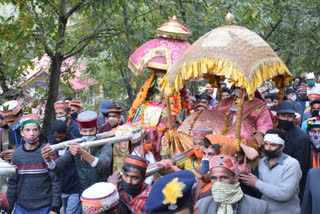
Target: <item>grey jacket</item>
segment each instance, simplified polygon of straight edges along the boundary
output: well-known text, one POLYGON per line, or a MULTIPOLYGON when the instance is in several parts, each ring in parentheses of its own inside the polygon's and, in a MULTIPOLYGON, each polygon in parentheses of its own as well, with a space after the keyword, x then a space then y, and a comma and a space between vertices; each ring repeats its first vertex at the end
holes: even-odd
MULTIPOLYGON (((262 200, 252 197, 248 195, 244 194, 244 197, 242 198, 238 204, 237 214, 269 214, 268 206, 266 202, 262 200)), ((208 196, 199 200, 196 204, 199 208, 199 214, 215 214, 216 212, 216 202, 214 201, 212 196, 208 196)))
POLYGON ((112 158, 112 147, 109 143, 99 147, 94 147, 90 149, 90 154, 98 158, 99 160, 96 166, 92 167, 87 161, 81 160, 81 156, 73 156, 68 149, 64 155, 56 160, 56 165, 54 171, 58 173, 63 171, 65 167, 73 162, 75 163, 78 179, 80 186, 80 194, 87 188, 95 183, 100 182, 105 182, 111 173, 112 168, 111 164, 112 158))

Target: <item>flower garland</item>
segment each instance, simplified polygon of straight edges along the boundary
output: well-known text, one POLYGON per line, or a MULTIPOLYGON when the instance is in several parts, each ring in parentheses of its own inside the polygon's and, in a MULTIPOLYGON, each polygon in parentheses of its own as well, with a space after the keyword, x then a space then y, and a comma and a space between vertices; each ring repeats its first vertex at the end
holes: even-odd
POLYGON ((155 73, 152 73, 148 78, 147 80, 140 89, 140 90, 133 104, 129 111, 129 116, 128 114, 127 122, 132 122, 132 120, 134 117, 136 112, 139 107, 145 100, 147 96, 148 91, 152 83, 153 78, 154 80, 155 73))
POLYGON ((224 115, 224 119, 225 123, 224 129, 222 129, 221 134, 222 135, 226 135, 228 132, 229 131, 231 122, 230 121, 228 116, 226 115, 224 115))
POLYGON ((197 112, 197 114, 194 119, 191 125, 190 124, 189 134, 191 135, 192 130, 195 123, 202 112, 204 110, 199 110, 201 111, 197 112))
POLYGON ((180 91, 176 96, 170 97, 170 100, 171 110, 175 115, 179 115, 181 111, 181 100, 180 91))

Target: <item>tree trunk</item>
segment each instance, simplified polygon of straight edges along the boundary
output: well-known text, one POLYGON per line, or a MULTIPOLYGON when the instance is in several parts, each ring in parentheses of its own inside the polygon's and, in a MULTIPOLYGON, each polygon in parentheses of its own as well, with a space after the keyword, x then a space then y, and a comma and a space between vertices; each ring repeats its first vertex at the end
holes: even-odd
POLYGON ((51 123, 54 121, 55 117, 54 103, 56 102, 58 96, 59 90, 59 86, 61 70, 62 60, 63 62, 63 58, 60 54, 56 54, 51 58, 50 73, 49 88, 48 92, 47 101, 45 109, 45 115, 43 123, 44 127, 44 132, 45 136, 48 136, 50 131, 51 123))

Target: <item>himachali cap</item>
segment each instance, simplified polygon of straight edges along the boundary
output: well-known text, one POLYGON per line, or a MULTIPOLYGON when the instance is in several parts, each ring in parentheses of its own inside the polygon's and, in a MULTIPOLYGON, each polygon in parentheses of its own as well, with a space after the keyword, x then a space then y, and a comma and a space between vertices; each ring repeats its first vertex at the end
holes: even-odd
POLYGON ((82 106, 81 102, 76 100, 72 100, 71 102, 70 100, 70 106, 78 107, 78 108, 82 107, 82 106))
POLYGON ((4 117, 13 116, 20 112, 21 108, 19 104, 16 100, 10 100, 12 101, 8 101, 4 103, 3 104, 0 108, 0 111, 3 116, 4 117))
POLYGON ((83 111, 85 112, 81 112, 76 119, 77 123, 78 123, 80 128, 93 128, 97 126, 97 113, 93 111, 83 111))
POLYGON ((154 184, 145 204, 145 211, 152 211, 153 214, 161 214, 159 213, 167 214, 176 213, 180 211, 189 206, 190 203, 192 203, 192 187, 195 181, 195 175, 190 171, 184 170, 174 172, 166 175, 162 177, 154 184))
POLYGON ((82 209, 84 213, 97 213, 104 212, 113 208, 119 203, 119 195, 116 187, 114 184, 106 182, 100 182, 94 184, 85 190, 82 194, 80 199, 82 203, 82 209))
POLYGON ((307 121, 307 129, 316 128, 320 128, 320 118, 318 117, 312 117, 314 118, 309 118, 307 121))
POLYGON ((110 106, 107 106, 107 113, 121 113, 121 107, 114 105, 110 106))
POLYGON ((132 167, 137 169, 139 170, 146 171, 147 167, 148 167, 148 163, 147 160, 138 156, 132 155, 128 154, 130 155, 127 155, 125 161, 124 166, 132 167))
POLYGON ((21 127, 21 128, 25 125, 31 123, 35 123, 39 125, 40 127, 40 122, 41 120, 39 115, 35 114, 30 114, 22 116, 19 122, 21 127))
POLYGON ((145 136, 147 133, 147 131, 143 129, 138 129, 138 130, 130 135, 129 139, 132 144, 135 144, 141 142, 141 141, 145 136))
POLYGON ((311 79, 315 79, 315 77, 314 73, 308 73, 306 76, 306 80, 311 79))
POLYGON ((193 139, 204 139, 205 136, 213 133, 214 132, 210 129, 202 128, 196 128, 198 129, 193 129, 192 132, 193 139))
POLYGON ((54 107, 56 109, 61 109, 70 108, 70 103, 67 99, 66 101, 59 101, 55 102, 54 107))
POLYGON ((319 92, 318 88, 314 88, 312 89, 308 92, 308 96, 309 100, 311 98, 320 98, 320 90, 319 92))
POLYGON ((213 168, 218 167, 222 167, 228 169, 234 173, 236 175, 240 174, 240 170, 239 170, 237 161, 232 157, 227 155, 216 155, 209 159, 209 166, 210 170, 213 168))

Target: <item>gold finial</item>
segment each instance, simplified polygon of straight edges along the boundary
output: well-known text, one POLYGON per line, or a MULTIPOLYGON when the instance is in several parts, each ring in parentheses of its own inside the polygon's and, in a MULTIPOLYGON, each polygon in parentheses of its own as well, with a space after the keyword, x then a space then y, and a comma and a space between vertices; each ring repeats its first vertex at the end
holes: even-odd
POLYGON ((228 13, 225 18, 226 23, 228 24, 232 24, 234 19, 234 16, 230 13, 228 13))
POLYGON ((177 19, 175 15, 174 15, 171 20, 176 21, 177 19))

